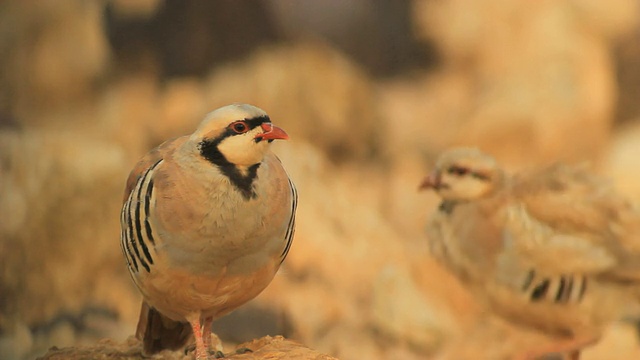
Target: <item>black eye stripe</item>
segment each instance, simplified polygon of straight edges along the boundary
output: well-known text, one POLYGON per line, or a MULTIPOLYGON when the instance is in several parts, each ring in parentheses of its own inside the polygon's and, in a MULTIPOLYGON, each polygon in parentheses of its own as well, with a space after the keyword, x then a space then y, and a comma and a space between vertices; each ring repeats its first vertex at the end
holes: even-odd
POLYGON ((489 180, 490 178, 489 176, 483 173, 473 171, 466 167, 453 165, 448 168, 447 168, 446 172, 449 174, 456 176, 461 176, 470 175, 475 178, 482 180, 489 180))
POLYGON ((245 133, 250 131, 254 129, 262 124, 266 122, 270 122, 268 116, 263 116, 261 117, 253 118, 249 119, 239 120, 233 122, 228 125, 226 130, 223 134, 223 137, 226 137, 245 133))
POLYGON ((489 180, 490 178, 490 177, 482 173, 472 172, 471 175, 476 178, 482 180, 489 180))
MULTIPOLYGON (((248 128, 245 132, 254 129, 264 123, 270 122, 270 120, 269 116, 266 115, 252 118, 246 118, 242 120, 238 120, 238 121, 242 121, 248 128)), ((232 135, 236 134, 236 131, 233 131, 233 129, 228 129, 232 132, 227 135, 232 135)), ((238 124, 237 120, 231 124, 238 124)))
POLYGON ((448 168, 447 171, 449 174, 458 175, 463 175, 467 173, 469 171, 466 168, 457 166, 452 166, 448 168))

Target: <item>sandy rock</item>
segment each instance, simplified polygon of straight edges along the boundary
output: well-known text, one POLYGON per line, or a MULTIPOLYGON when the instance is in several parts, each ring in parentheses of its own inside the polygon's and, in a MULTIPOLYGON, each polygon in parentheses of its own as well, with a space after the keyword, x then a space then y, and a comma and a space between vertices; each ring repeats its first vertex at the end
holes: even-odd
MULTIPOLYGON (((252 351, 241 354, 227 353, 226 359, 258 360, 262 359, 321 360, 330 360, 335 358, 310 349, 298 343, 280 336, 272 337, 269 336, 238 345, 237 349, 247 348, 252 351)), ((82 347, 52 348, 44 356, 37 358, 42 360, 99 358, 104 359, 141 359, 141 345, 135 338, 131 338, 124 343, 117 343, 111 340, 104 340, 93 346, 82 347)), ((180 351, 173 352, 165 351, 155 355, 153 359, 174 360, 181 360, 192 359, 193 356, 185 355, 180 351)))
POLYGON ((239 345, 236 349, 249 348, 253 352, 242 355, 237 355, 239 359, 255 360, 262 359, 302 359, 325 360, 330 360, 335 358, 307 348, 300 344, 276 335, 276 337, 267 337, 259 339, 239 345))

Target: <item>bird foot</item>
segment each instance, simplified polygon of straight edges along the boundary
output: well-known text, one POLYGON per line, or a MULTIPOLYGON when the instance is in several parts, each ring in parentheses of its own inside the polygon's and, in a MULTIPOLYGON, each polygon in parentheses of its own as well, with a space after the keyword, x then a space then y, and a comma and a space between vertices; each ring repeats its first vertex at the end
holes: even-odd
POLYGON ((194 352, 196 348, 196 345, 194 344, 189 344, 191 345, 187 345, 184 349, 184 355, 188 355, 190 353, 194 352))
POLYGON ((242 354, 251 353, 254 351, 251 349, 246 347, 242 347, 235 350, 235 353, 240 355, 242 354))
MULTIPOLYGON (((209 353, 214 356, 215 359, 221 359, 226 358, 226 356, 222 351, 218 350, 214 351, 210 349, 209 353)), ((233 354, 237 354, 239 355, 253 352, 254 351, 246 347, 241 347, 243 348, 236 349, 233 353, 233 354)))
MULTIPOLYGON (((216 359, 220 359, 225 358, 225 354, 222 351, 218 350, 207 350, 208 356, 212 356, 216 359)), ((185 355, 196 352, 196 344, 192 344, 185 347, 184 352, 185 355)))

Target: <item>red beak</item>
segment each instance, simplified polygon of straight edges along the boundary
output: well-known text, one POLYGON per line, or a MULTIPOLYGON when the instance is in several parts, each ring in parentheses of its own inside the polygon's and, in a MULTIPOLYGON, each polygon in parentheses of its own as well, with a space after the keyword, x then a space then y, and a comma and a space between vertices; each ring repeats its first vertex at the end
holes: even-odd
POLYGON ((272 125, 272 123, 263 123, 260 125, 264 132, 255 136, 255 140, 271 140, 280 139, 285 140, 289 138, 288 134, 282 129, 276 126, 272 125))
POLYGON ((438 189, 440 186, 441 182, 441 178, 439 172, 435 171, 433 171, 427 176, 419 186, 419 190, 434 189, 438 189))

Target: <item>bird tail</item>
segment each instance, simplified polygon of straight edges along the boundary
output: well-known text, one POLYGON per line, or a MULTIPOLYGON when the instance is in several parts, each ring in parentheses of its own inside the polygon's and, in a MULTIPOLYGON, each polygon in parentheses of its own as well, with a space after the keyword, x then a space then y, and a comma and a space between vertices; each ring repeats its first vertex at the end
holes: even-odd
POLYGON ((163 315, 143 301, 136 333, 136 338, 143 341, 143 355, 152 355, 166 349, 173 350, 177 350, 184 347, 191 337, 192 331, 189 324, 172 320, 163 315))

